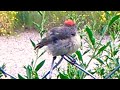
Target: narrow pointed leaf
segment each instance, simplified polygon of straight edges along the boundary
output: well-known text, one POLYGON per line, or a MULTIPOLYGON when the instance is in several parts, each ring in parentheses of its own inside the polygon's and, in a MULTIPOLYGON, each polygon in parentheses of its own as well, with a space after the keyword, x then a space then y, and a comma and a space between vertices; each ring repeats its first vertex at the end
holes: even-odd
POLYGON ((113 40, 117 39, 116 38, 115 36, 117 35, 113 32, 110 32, 110 35, 113 40))
POLYGON ((105 50, 110 43, 109 41, 108 43, 100 48, 96 55, 100 54, 101 52, 105 50))
POLYGON ((36 27, 38 30, 38 32, 41 27, 40 25, 35 22, 32 23, 36 26, 36 27))
POLYGON ((114 51, 113 52, 114 57, 118 52, 120 50, 116 50, 114 51))
POLYGON ((102 35, 105 34, 106 31, 108 27, 108 25, 104 26, 101 33, 102 35))
POLYGON ((100 54, 103 50, 106 50, 104 49, 108 46, 105 45, 101 47, 96 55, 100 54))
POLYGON ((104 63, 100 58, 96 58, 96 60, 100 62, 101 64, 105 64, 104 63))
POLYGON ((86 50, 83 54, 84 55, 90 51, 90 49, 86 50))
POLYGON ((26 79, 24 77, 19 74, 18 73, 18 78, 21 79, 26 79))
POLYGON ((38 58, 42 56, 46 51, 47 50, 44 51, 40 54, 38 58))
POLYGON ((110 57, 107 55, 105 55, 107 58, 113 61, 114 59, 110 57))
POLYGON ((69 77, 68 76, 61 73, 59 73, 60 78, 63 79, 69 79, 69 77))
POLYGON ((42 16, 43 15, 42 11, 38 11, 38 13, 42 16))
POLYGON ((45 60, 44 60, 38 64, 35 69, 35 71, 37 71, 42 67, 45 62, 45 60))
POLYGON ((118 18, 119 20, 120 15, 117 15, 113 17, 112 18, 110 21, 108 25, 110 27, 118 18))
POLYGON ((27 78, 30 79, 31 79, 32 73, 32 68, 29 64, 26 69, 27 78))
POLYGON ((83 60, 81 52, 77 50, 76 52, 78 59, 82 61, 83 63, 83 60))
POLYGON ((35 43, 30 39, 31 42, 33 47, 35 48, 35 43))
POLYGON ((86 29, 87 32, 90 40, 93 46, 95 45, 95 37, 94 37, 91 29, 87 26, 86 29))

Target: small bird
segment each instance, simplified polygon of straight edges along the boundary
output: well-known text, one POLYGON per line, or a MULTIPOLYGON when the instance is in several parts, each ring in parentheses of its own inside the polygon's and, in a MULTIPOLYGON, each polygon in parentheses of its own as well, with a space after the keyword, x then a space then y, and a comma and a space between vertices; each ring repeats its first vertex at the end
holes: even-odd
MULTIPOLYGON (((39 49, 45 46, 47 46, 48 49, 46 50, 50 50, 49 51, 53 56, 53 60, 52 65, 57 56, 68 55, 73 53, 78 50, 79 47, 80 49, 80 36, 77 30, 77 27, 74 21, 70 19, 69 19, 64 21, 64 25, 60 27, 55 27, 51 29, 46 33, 46 37, 41 40, 36 46, 34 49, 37 50, 35 49, 39 49)), ((53 66, 54 65, 50 66, 53 67, 53 66)))

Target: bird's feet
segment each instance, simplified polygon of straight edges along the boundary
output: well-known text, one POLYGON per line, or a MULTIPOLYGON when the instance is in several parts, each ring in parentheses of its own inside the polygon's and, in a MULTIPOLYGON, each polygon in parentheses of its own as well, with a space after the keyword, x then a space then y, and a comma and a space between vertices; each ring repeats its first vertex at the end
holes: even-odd
POLYGON ((76 63, 76 59, 75 59, 71 56, 70 55, 66 55, 70 60, 72 65, 74 65, 76 63))
POLYGON ((76 60, 74 59, 72 60, 71 61, 71 62, 73 66, 76 62, 76 60))

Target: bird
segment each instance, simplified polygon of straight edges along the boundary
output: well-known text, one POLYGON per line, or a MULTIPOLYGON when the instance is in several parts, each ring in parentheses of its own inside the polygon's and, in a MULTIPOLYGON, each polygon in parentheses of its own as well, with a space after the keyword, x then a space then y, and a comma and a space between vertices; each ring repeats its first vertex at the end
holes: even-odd
POLYGON ((45 46, 47 46, 47 50, 52 54, 53 58, 53 60, 51 66, 51 70, 49 71, 52 71, 53 67, 54 60, 55 60, 57 56, 68 55, 72 54, 73 53, 79 49, 80 47, 80 36, 78 32, 76 22, 71 19, 67 19, 66 21, 65 19, 63 26, 55 27, 51 28, 53 29, 48 30, 47 34, 46 32, 46 37, 45 37, 35 46, 34 50, 39 49, 45 46))

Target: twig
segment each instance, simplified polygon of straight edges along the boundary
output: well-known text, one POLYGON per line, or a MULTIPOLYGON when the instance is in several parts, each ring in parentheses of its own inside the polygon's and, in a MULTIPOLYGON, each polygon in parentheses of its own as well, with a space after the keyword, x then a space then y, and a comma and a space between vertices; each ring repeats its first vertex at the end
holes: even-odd
POLYGON ((55 59, 56 59, 56 56, 54 57, 53 58, 50 70, 49 79, 51 79, 52 75, 53 68, 55 59))
POLYGON ((69 56, 65 55, 65 56, 71 60, 71 61, 67 60, 63 55, 63 58, 71 64, 75 66, 79 69, 81 70, 85 73, 89 75, 95 79, 97 78, 95 77, 91 74, 82 68, 81 67, 76 61, 74 64, 73 64, 72 60, 73 61, 69 56))
MULTIPOLYGON (((58 62, 53 68, 53 70, 60 64, 63 59, 63 57, 61 57, 61 58, 58 62)), ((42 79, 46 78, 47 76, 50 72, 49 70, 43 77, 42 79)))
POLYGON ((6 77, 7 75, 14 79, 17 79, 11 75, 7 73, 0 67, 0 70, 6 77))
POLYGON ((120 65, 118 66, 109 74, 104 78, 107 79, 113 74, 120 68, 120 65))

